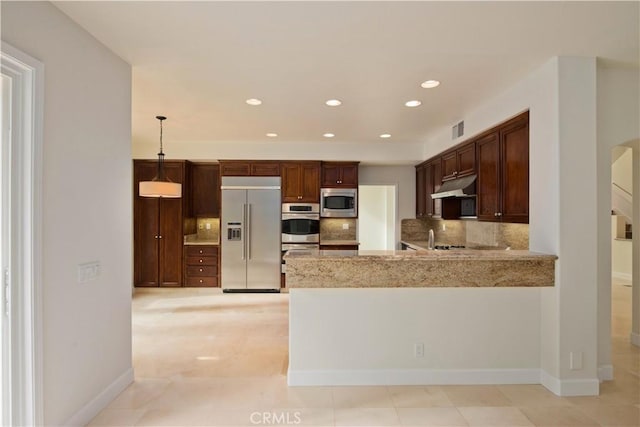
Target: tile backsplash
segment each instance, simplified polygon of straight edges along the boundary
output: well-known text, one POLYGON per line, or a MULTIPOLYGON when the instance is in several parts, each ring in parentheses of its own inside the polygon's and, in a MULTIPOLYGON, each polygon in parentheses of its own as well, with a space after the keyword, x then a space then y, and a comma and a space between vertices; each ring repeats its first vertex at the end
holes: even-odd
POLYGON ((197 218, 197 227, 196 231, 198 240, 208 240, 219 241, 220 222, 219 218, 197 218))
POLYGON ((463 220, 419 219, 404 219, 401 223, 401 240, 425 241, 428 237, 428 230, 433 228, 436 244, 463 244, 470 247, 479 246, 511 247, 513 249, 529 249, 529 224, 500 223, 463 220))
POLYGON ((320 221, 320 240, 357 240, 357 219, 353 218, 322 218, 320 221), (348 224, 348 229, 344 229, 343 224, 348 224))

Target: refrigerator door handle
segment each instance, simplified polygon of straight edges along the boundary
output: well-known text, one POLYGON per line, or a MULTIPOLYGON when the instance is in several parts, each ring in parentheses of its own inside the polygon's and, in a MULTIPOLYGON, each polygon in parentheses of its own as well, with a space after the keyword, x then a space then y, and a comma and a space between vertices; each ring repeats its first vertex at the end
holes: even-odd
POLYGON ((242 261, 246 260, 246 251, 247 229, 247 204, 243 204, 243 220, 242 225, 243 223, 243 229, 242 231, 244 235, 242 239, 242 261))
POLYGON ((251 260, 251 236, 252 230, 251 209, 251 204, 247 204, 247 232, 247 259, 251 260))

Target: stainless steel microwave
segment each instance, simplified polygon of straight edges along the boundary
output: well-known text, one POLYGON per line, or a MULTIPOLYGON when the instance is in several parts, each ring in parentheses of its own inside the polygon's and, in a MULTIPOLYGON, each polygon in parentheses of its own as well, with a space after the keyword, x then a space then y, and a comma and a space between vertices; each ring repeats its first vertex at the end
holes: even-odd
POLYGON ((357 217, 357 207, 358 203, 357 196, 358 188, 322 188, 320 196, 320 217, 357 217))

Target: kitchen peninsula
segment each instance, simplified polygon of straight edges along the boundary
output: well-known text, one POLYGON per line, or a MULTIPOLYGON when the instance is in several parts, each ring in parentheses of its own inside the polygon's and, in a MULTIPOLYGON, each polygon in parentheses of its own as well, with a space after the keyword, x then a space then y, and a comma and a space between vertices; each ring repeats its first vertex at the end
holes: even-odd
POLYGON ((289 362, 288 381, 290 385, 390 385, 413 384, 498 384, 541 383, 540 355, 541 351, 542 293, 552 291, 555 280, 555 256, 520 250, 468 250, 446 251, 292 251, 285 256, 290 294, 289 362))

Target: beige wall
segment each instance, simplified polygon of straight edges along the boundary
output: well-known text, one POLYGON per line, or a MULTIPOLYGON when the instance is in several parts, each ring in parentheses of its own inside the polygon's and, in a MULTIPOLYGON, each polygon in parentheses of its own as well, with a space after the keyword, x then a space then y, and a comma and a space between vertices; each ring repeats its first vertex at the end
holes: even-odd
POLYGON ((2 40, 44 63, 44 101, 42 225, 43 281, 40 285, 43 295, 44 425, 84 424, 117 392, 133 379, 131 353, 131 278, 132 210, 130 145, 131 141, 131 68, 48 2, 3 2, 1 20, 2 40), (77 283, 77 265, 91 261, 100 262, 100 276, 94 281, 77 283))

